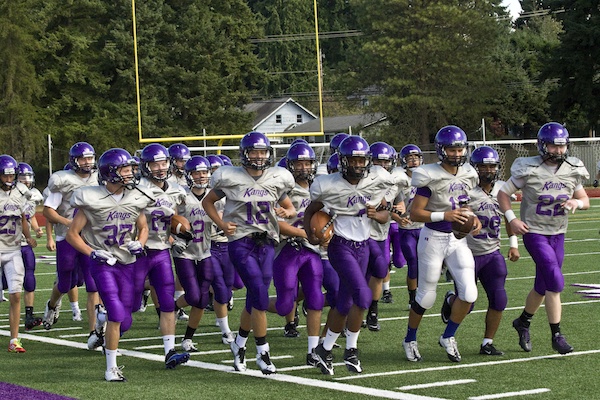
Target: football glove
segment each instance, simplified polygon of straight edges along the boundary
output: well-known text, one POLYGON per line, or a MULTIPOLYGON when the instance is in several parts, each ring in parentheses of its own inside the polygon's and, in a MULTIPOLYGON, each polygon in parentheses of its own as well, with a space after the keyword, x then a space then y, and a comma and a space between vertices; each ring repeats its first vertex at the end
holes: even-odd
POLYGON ((95 250, 91 253, 90 258, 93 260, 99 263, 106 264, 112 266, 116 264, 117 260, 111 253, 105 250, 95 250))
POLYGON ((191 232, 184 232, 186 233, 180 232, 182 233, 177 233, 175 236, 186 241, 190 241, 193 240, 193 236, 191 232))
POLYGON ((175 240, 172 244, 171 246, 173 255, 176 256, 181 256, 181 255, 185 250, 188 246, 188 242, 181 240, 175 240))
POLYGON ((127 244, 127 248, 131 255, 136 256, 138 256, 144 254, 145 252, 144 246, 138 241, 132 241, 127 244))

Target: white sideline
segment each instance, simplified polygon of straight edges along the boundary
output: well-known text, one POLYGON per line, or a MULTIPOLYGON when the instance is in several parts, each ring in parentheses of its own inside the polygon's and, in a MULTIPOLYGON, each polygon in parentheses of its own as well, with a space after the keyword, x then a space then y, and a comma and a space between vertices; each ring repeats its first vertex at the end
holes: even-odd
MULTIPOLYGON (((446 400, 441 398, 422 396, 368 387, 354 385, 336 382, 326 379, 321 380, 315 379, 298 377, 284 374, 264 375, 259 370, 248 370, 244 372, 235 372, 231 366, 203 362, 191 360, 181 367, 192 367, 236 374, 253 377, 314 387, 348 393, 355 393, 388 399, 407 400, 446 400)), ((23 333, 20 337, 27 340, 36 341, 56 345, 81 349, 87 351, 87 344, 52 338, 23 333)), ((123 349, 119 349, 122 355, 164 363, 164 356, 136 351, 123 349)), ((10 332, 5 330, 0 330, 0 335, 10 337, 10 332)))

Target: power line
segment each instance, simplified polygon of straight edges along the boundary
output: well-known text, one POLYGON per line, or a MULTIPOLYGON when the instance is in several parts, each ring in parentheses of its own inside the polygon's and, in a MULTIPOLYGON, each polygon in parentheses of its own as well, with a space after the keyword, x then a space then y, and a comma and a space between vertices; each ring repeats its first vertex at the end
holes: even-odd
MULTIPOLYGON (((254 38, 250 39, 250 43, 262 43, 275 42, 290 41, 311 40, 315 40, 315 33, 314 32, 310 33, 290 34, 268 35, 263 38, 254 38)), ((344 31, 335 31, 325 32, 319 33, 319 40, 323 39, 340 38, 361 36, 364 34, 358 30, 346 30, 344 31)))

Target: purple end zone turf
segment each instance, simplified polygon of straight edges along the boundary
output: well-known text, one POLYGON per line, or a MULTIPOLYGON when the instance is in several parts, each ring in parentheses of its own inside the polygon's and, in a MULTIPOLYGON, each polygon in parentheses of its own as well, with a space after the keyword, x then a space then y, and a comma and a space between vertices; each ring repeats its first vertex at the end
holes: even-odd
POLYGON ((0 382, 0 399, 23 400, 75 400, 71 397, 67 397, 34 389, 8 383, 0 382))

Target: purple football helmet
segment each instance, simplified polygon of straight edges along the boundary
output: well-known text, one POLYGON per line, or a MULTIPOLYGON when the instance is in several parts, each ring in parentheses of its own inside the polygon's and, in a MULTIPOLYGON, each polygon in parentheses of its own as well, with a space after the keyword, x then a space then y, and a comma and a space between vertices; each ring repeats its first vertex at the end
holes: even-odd
POLYGON ((339 155, 336 153, 330 156, 327 162, 327 170, 328 174, 331 174, 339 171, 339 155))
POLYGON ((168 149, 168 153, 170 157, 170 161, 171 167, 173 172, 177 172, 180 176, 185 173, 184 168, 184 163, 191 158, 191 153, 188 147, 181 143, 171 145, 168 149), (178 164, 177 161, 181 161, 178 164))
POLYGON ((374 164, 379 165, 384 168, 389 172, 395 167, 396 163, 396 152, 394 148, 388 144, 384 142, 376 142, 372 144, 371 143, 370 148, 371 156, 374 164))
POLYGON ((293 175, 295 179, 300 180, 312 181, 316 175, 317 167, 316 156, 314 150, 306 143, 298 142, 289 148, 286 155, 287 163, 287 168, 293 175), (296 169, 295 161, 306 161, 310 161, 310 166, 307 170, 306 168, 296 169))
POLYGON ((343 140, 350 136, 349 134, 341 132, 342 133, 338 133, 333 136, 330 142, 330 155, 336 153, 340 145, 343 140))
POLYGON ((273 150, 270 144, 270 142, 266 135, 260 132, 253 131, 248 133, 241 139, 240 146, 240 157, 242 165, 247 168, 257 170, 264 170, 270 167, 273 163, 273 150), (250 158, 249 153, 252 150, 266 150, 266 157, 258 157, 250 158))
POLYGON ((141 173, 141 161, 140 157, 134 155, 132 157, 136 163, 136 164, 133 168, 134 176, 136 180, 138 183, 142 176, 141 173))
POLYGON ((539 153, 544 160, 550 160, 556 163, 560 163, 566 160, 568 156, 569 145, 570 143, 568 130, 562 125, 555 122, 551 122, 543 125, 539 130, 537 136, 537 145, 539 153), (547 144, 560 145, 566 145, 567 148, 564 154, 553 153, 549 153, 547 149, 547 144))
POLYGON ((185 171, 185 176, 187 181, 190 188, 208 188, 209 182, 211 171, 211 164, 209 160, 205 157, 198 155, 193 156, 186 162, 184 167, 185 171), (207 175, 196 179, 191 174, 196 171, 207 171, 207 175))
POLYGON ((453 125, 442 127, 436 134, 434 142, 439 160, 453 166, 461 166, 467 161, 466 148, 468 143, 466 133, 460 128, 453 125), (454 157, 449 157, 446 153, 446 148, 463 148, 464 150, 462 156, 454 157))
POLYGON ((295 139, 290 145, 290 147, 297 143, 303 143, 308 145, 308 142, 306 140, 302 139, 295 139))
POLYGON ((481 146, 472 151, 470 159, 470 164, 477 170, 481 183, 492 184, 497 180, 500 167, 500 159, 496 150, 488 146, 481 146), (487 167, 485 171, 480 168, 483 166, 492 166, 496 169, 491 170, 487 167))
POLYGON ((130 154, 126 150, 119 148, 111 148, 103 153, 98 160, 98 166, 101 182, 120 183, 128 189, 134 189, 137 183, 133 172, 133 168, 136 164, 136 162, 130 154), (128 166, 132 166, 132 170, 131 175, 121 175, 120 168, 128 166))
POLYGON ((170 161, 170 157, 167 149, 162 145, 155 142, 144 147, 140 155, 141 164, 140 165, 142 176, 159 182, 166 181, 171 176, 170 161), (153 171, 152 172, 148 163, 155 162, 159 162, 161 161, 166 161, 166 167, 153 171))
POLYGON ((371 165, 371 155, 368 143, 361 136, 350 136, 344 139, 338 148, 340 171, 345 178, 356 179, 362 179, 368 175, 371 165), (364 158, 365 160, 363 166, 351 166, 349 158, 364 158))
POLYGON ((76 159, 83 157, 95 157, 95 150, 91 145, 86 142, 78 142, 71 147, 69 151, 69 161, 72 170, 86 174, 90 173, 96 168, 95 159, 91 165, 81 167, 76 159))
POLYGON ((231 160, 228 156, 223 154, 219 154, 218 157, 223 161, 223 165, 226 166, 233 166, 233 164, 231 160))
POLYGON ((72 170, 72 167, 70 163, 68 163, 64 165, 63 170, 67 171, 68 170, 72 170))
POLYGON ((276 166, 283 168, 287 168, 287 160, 286 156, 283 156, 276 164, 276 166))
POLYGON ((3 190, 9 190, 17 184, 18 163, 12 156, 4 154, 5 155, 0 155, 0 175, 5 175, 12 176, 13 180, 10 182, 1 182, 1 186, 3 190))
POLYGON ((418 157, 419 161, 419 167, 423 162, 423 157, 421 149, 417 146, 413 144, 408 144, 403 147, 400 152, 399 157, 401 165, 403 168, 412 170, 417 167, 408 167, 408 162, 407 158, 410 156, 414 156, 418 157))
POLYGON ((35 183, 35 174, 32 168, 29 164, 22 162, 18 163, 18 181, 25 185, 30 189, 34 187, 35 183))
POLYGON ((212 155, 207 155, 205 158, 208 160, 210 168, 211 168, 211 172, 213 172, 217 169, 224 165, 223 161, 219 156, 210 154, 212 155))

